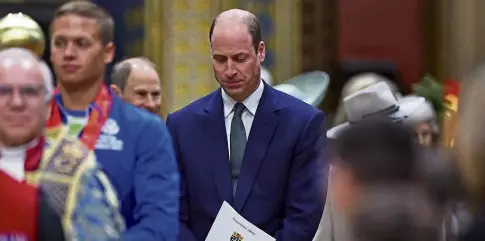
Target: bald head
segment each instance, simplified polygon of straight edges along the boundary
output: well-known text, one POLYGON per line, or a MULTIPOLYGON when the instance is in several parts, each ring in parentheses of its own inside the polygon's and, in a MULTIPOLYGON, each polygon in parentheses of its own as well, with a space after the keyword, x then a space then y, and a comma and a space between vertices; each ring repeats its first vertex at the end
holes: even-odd
POLYGON ((146 58, 142 57, 138 57, 134 58, 130 58, 122 61, 116 64, 113 69, 111 76, 111 82, 117 86, 123 91, 126 86, 132 72, 156 72, 155 66, 151 61, 146 58))
POLYGON ((247 21, 251 19, 256 19, 256 16, 252 13, 248 11, 240 9, 230 9, 219 14, 216 19, 219 21, 226 21, 224 20, 232 21, 241 21, 239 22, 244 23, 247 21))
POLYGON ((218 15, 213 21, 210 28, 209 35, 209 39, 212 44, 212 37, 214 30, 217 26, 234 27, 234 26, 243 25, 247 27, 247 30, 251 37, 252 41, 255 51, 257 51, 259 45, 262 40, 262 33, 259 20, 253 13, 244 10, 238 9, 232 9, 225 11, 218 15))
POLYGON ((22 48, 6 48, 8 49, 1 50, 0 53, 0 60, 10 59, 13 60, 29 60, 34 62, 38 62, 39 60, 36 55, 32 52, 26 49, 22 48))
POLYGON ((131 58, 116 64, 113 70, 111 78, 112 83, 111 88, 114 92, 121 96, 124 100, 133 104, 138 107, 146 109, 154 113, 159 113, 161 106, 161 91, 159 75, 158 74, 153 63, 147 59, 142 57, 131 58))
POLYGON ((52 95, 53 89, 53 77, 51 72, 47 64, 43 61, 39 59, 35 53, 23 48, 9 48, 0 51, 0 71, 9 71, 13 68, 20 68, 24 71, 30 71, 39 73, 43 81, 46 91, 46 100, 49 100, 52 95))

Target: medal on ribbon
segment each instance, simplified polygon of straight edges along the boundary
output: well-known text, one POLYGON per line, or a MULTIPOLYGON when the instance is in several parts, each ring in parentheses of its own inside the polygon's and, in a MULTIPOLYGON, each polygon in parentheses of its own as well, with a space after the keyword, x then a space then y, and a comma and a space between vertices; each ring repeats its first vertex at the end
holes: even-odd
MULTIPOLYGON (((88 122, 84 128, 80 137, 81 142, 85 145, 91 150, 94 150, 97 140, 101 132, 103 126, 108 117, 112 104, 112 97, 108 90, 106 86, 103 85, 96 97, 93 104, 95 108, 92 109, 89 114, 88 122)), ((55 139, 62 132, 61 128, 66 128, 62 120, 62 114, 59 106, 54 97, 51 102, 50 109, 50 117, 47 122, 47 137, 55 139)), ((59 95, 58 91, 56 91, 56 95, 59 95)))

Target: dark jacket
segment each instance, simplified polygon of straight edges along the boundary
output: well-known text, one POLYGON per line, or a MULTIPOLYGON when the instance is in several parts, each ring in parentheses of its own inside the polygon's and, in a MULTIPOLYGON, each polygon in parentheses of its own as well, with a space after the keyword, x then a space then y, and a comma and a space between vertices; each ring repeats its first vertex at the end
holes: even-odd
POLYGON ((38 241, 66 241, 65 236, 62 225, 60 217, 50 205, 47 199, 49 197, 40 191, 39 194, 39 203, 37 227, 38 235, 38 241))

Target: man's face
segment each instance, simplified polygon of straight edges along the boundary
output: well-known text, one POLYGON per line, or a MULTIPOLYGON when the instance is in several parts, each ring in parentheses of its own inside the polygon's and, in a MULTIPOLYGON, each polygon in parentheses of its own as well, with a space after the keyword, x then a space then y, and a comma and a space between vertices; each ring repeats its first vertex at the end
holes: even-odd
POLYGON ((39 64, 33 61, 26 61, 22 63, 9 64, 5 61, 0 61, 0 142, 6 146, 17 146, 25 144, 41 135, 48 113, 48 103, 45 99, 46 90, 39 67, 39 64))
POLYGON ((131 103, 139 107, 147 110, 155 114, 159 114, 161 110, 161 93, 160 82, 159 77, 157 73, 153 68, 146 66, 134 64, 131 71, 124 89, 122 92, 122 96, 126 101, 131 103))
POLYGON ((105 64, 111 63, 114 52, 114 47, 112 43, 104 45, 100 37, 98 24, 95 19, 88 18, 72 14, 68 14, 54 19, 52 24, 51 41, 51 61, 53 64, 56 75, 61 85, 68 85, 75 86, 82 85, 86 80, 90 81, 100 79, 104 74, 105 64))
POLYGON ((253 92, 257 89, 260 79, 261 64, 264 60, 265 56, 265 46, 263 42, 260 42, 257 52, 254 48, 251 35, 249 34, 247 25, 242 24, 234 25, 234 23, 221 22, 216 25, 213 32, 211 44, 212 52, 212 59, 215 76, 218 82, 227 94, 237 101, 242 101, 248 97, 253 92))

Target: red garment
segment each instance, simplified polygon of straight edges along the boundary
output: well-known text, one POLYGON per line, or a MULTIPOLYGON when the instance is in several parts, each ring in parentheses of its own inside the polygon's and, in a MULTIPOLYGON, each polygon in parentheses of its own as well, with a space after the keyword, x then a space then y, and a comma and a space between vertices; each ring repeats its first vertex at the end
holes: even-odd
POLYGON ((40 164, 42 157, 45 144, 45 138, 41 137, 35 146, 29 148, 26 152, 25 169, 26 173, 28 171, 33 171, 37 170, 40 164))
POLYGON ((38 201, 39 192, 36 187, 16 180, 0 170, 0 239, 6 238, 6 240, 22 240, 37 241, 38 201))

